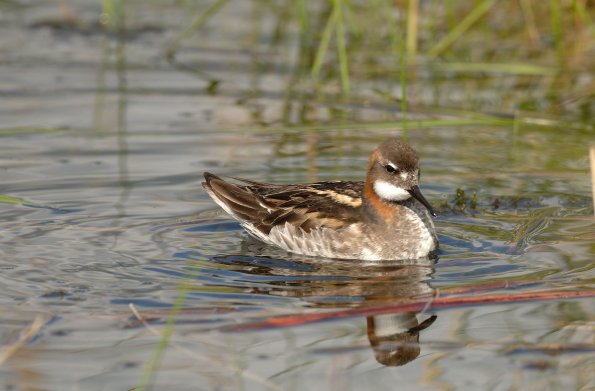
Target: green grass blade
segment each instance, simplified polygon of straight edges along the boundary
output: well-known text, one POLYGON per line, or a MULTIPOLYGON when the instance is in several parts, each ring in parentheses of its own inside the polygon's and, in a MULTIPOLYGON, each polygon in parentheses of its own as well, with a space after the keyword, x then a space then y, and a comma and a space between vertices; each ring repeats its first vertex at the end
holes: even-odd
POLYGON ((495 4, 496 0, 485 0, 476 7, 457 25, 441 40, 433 47, 429 50, 428 55, 431 58, 435 58, 441 54, 449 47, 466 31, 476 22, 495 4))
POLYGON ((115 13, 114 5, 112 0, 102 0, 102 9, 101 20, 102 20, 104 24, 109 25, 114 22, 113 21, 115 13))
POLYGON ((498 73, 521 75, 548 76, 553 76, 559 73, 559 68, 550 66, 545 66, 523 63, 487 63, 475 62, 471 63, 453 62, 446 63, 437 63, 432 66, 433 69, 441 71, 464 72, 475 72, 498 73))
POLYGON ((407 21, 406 45, 407 61, 409 63, 413 63, 417 54, 417 48, 419 25, 419 0, 408 0, 407 21))
POLYGON ((583 3, 577 0, 573 0, 573 8, 575 13, 581 20, 591 31, 594 35, 595 33, 595 24, 589 15, 589 14, 583 3))
MULTIPOLYGON (((287 127, 276 127, 253 129, 253 131, 280 132, 303 132, 307 130, 312 131, 355 131, 379 129, 388 129, 403 130, 403 125, 402 121, 393 121, 389 122, 369 122, 322 125, 310 125, 287 127)), ((483 116, 476 118, 465 118, 437 119, 408 121, 408 129, 420 129, 450 127, 477 126, 502 127, 511 127, 513 124, 513 119, 506 119, 483 116)))
POLYGON ((174 331, 175 321, 182 308, 183 304, 190 289, 190 282, 182 284, 170 313, 156 349, 151 358, 144 368, 138 385, 135 389, 135 391, 145 391, 151 388, 155 377, 160 366, 168 345, 170 338, 174 331))
POLYGON ((313 79, 317 80, 319 76, 322 63, 328 49, 329 44, 332 33, 335 27, 336 19, 335 12, 336 14, 336 6, 330 15, 323 31, 320 44, 317 51, 312 68, 311 74, 313 79))
MULTIPOLYGON (((393 0, 387 0, 386 5, 387 9, 385 14, 388 16, 389 34, 389 38, 391 42, 391 49, 395 55, 395 64, 398 64, 399 68, 399 75, 401 90, 401 97, 400 101, 401 105, 402 125, 405 130, 407 129, 407 106, 406 87, 407 77, 406 76, 407 66, 406 62, 410 59, 406 56, 406 37, 401 32, 398 26, 398 21, 394 18, 390 8, 394 6, 393 0)), ((405 131, 402 138, 406 139, 406 133, 405 131)))
POLYGON ((350 84, 349 73, 345 40, 345 35, 344 22, 342 8, 342 0, 333 0, 336 11, 332 12, 335 14, 336 22, 336 32, 338 47, 341 82, 343 94, 348 95, 350 90, 350 84))
POLYGON ((563 31, 562 22, 562 14, 561 5, 559 0, 550 0, 550 18, 551 30, 555 45, 558 51, 562 49, 562 35, 563 31))
POLYGON ((102 10, 100 18, 100 22, 109 30, 118 30, 122 28, 125 17, 126 5, 126 0, 102 0, 102 10))
POLYGON ((299 23, 300 33, 302 36, 306 36, 310 28, 310 24, 308 16, 308 12, 304 0, 297 0, 295 3, 296 7, 296 11, 299 23))
POLYGON ((217 0, 212 4, 201 14, 196 19, 192 24, 169 45, 166 51, 166 57, 171 58, 181 45, 183 41, 187 39, 191 35, 202 28, 210 18, 220 11, 223 7, 230 0, 217 0))
POLYGON ((520 0, 520 4, 522 12, 524 17, 528 35, 533 42, 537 42, 539 38, 539 33, 536 26, 534 13, 532 4, 531 0, 520 0))
POLYGON ((401 95, 401 109, 403 129, 403 137, 405 141, 407 138, 407 77, 406 71, 407 73, 406 55, 405 51, 406 49, 405 45, 406 36, 401 36, 399 47, 400 67, 400 73, 401 95))
POLYGON ((0 203, 9 204, 33 205, 35 205, 35 204, 26 200, 19 198, 0 194, 0 203))

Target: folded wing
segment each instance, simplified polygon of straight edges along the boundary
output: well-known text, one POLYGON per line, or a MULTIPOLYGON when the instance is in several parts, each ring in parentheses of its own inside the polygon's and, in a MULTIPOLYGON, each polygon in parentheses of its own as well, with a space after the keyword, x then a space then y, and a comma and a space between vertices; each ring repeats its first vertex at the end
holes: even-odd
POLYGON ((360 211, 362 182, 322 182, 310 184, 296 185, 276 185, 251 181, 238 178, 233 178, 240 183, 228 182, 211 173, 204 173, 205 181, 202 185, 211 197, 227 212, 239 221, 251 231, 257 230, 257 236, 268 235, 274 227, 288 224, 307 233, 313 230, 324 228, 330 228, 336 230, 346 227, 358 221, 360 211))

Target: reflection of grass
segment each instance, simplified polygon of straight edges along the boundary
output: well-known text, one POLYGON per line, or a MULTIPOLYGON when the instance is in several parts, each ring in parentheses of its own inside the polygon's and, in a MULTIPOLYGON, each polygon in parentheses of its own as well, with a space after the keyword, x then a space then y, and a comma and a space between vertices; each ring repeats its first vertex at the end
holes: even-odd
POLYGON ((162 332, 157 346, 152 356, 146 365, 143 371, 138 385, 134 390, 141 391, 147 390, 152 384, 161 364, 164 355, 168 346, 170 338, 174 330, 175 321, 186 299, 189 288, 189 283, 185 283, 180 288, 177 296, 167 320, 167 322, 162 332))
MULTIPOLYGON (((178 288, 178 294, 170 311, 165 325, 158 334, 159 340, 151 358, 146 363, 135 391, 143 391, 151 389, 162 362, 164 356, 168 348, 172 346, 176 351, 188 354, 194 359, 204 360, 208 358, 200 354, 200 352, 193 352, 178 345, 169 343, 174 331, 175 323, 183 308, 188 294, 192 291, 201 291, 225 293, 236 293, 241 289, 237 287, 217 286, 195 286, 195 282, 202 269, 200 266, 204 266, 204 263, 200 261, 193 261, 194 266, 191 270, 188 275, 178 288)), ((238 367, 231 367, 229 363, 218 360, 214 362, 222 369, 234 372, 251 380, 253 380, 263 385, 266 389, 281 390, 277 385, 248 371, 245 371, 238 367)), ((146 323, 136 309, 132 306, 134 313, 141 322, 146 323)), ((144 325, 150 329, 154 329, 147 324, 144 325)))

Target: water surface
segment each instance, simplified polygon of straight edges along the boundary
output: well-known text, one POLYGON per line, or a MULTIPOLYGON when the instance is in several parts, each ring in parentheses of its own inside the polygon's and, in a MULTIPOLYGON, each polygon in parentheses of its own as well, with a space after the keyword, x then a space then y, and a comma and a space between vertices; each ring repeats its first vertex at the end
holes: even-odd
MULTIPOLYGON (((240 22, 250 6, 226 7, 220 16, 230 28, 212 24, 205 40, 190 41, 178 54, 179 67, 165 60, 163 52, 181 22, 189 23, 181 7, 150 5, 142 12, 132 4, 126 37, 108 34, 90 22, 97 14, 91 1, 73 7, 83 25, 64 28, 54 3, 0 5, 0 157, 0 311, 0 335, 5 346, 14 345, 18 335, 39 316, 45 324, 0 367, 0 383, 5 390, 127 390, 138 386, 158 348, 174 303, 180 306, 165 355, 154 375, 154 389, 182 390, 273 389, 409 390, 476 389, 593 389, 593 299, 585 298, 489 303, 431 308, 432 301, 455 295, 470 297, 566 292, 572 294, 593 292, 595 226, 589 180, 587 145, 595 141, 592 124, 583 120, 591 101, 571 103, 556 115, 535 109, 521 123, 497 124, 496 117, 515 118, 514 102, 543 98, 549 75, 536 78, 533 91, 516 85, 522 76, 458 77, 423 66, 411 87, 410 129, 403 131, 397 104, 367 97, 384 81, 353 79, 364 99, 313 101, 287 88, 294 62, 284 54, 296 46, 295 36, 285 37, 287 48, 272 50, 267 28, 248 51, 246 34, 254 25, 240 22), (436 259, 413 262, 359 263, 293 255, 256 242, 212 202, 200 186, 203 170, 282 184, 334 179, 363 180, 368 154, 386 137, 405 137, 421 156, 423 192, 440 213, 436 221, 441 247, 436 259), (416 121, 451 120, 450 124, 415 127, 416 121), (397 306, 414 300, 428 305, 406 309, 397 306), (146 318, 146 324, 134 317, 130 304, 146 318), (208 88, 213 79, 222 80, 215 90, 208 88), (194 66, 209 75, 189 71, 194 66), (477 118, 497 114, 489 121, 477 118)), ((592 70, 573 69, 579 79, 592 80, 592 70)))

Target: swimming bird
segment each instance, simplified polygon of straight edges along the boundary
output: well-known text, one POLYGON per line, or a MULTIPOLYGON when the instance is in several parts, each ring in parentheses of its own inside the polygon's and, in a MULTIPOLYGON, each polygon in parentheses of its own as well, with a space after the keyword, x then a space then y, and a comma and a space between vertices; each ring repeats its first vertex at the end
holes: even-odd
POLYGON ((202 186, 214 201, 241 224, 253 237, 293 253, 331 258, 373 261, 378 260, 410 260, 425 257, 439 247, 432 217, 437 215, 418 187, 420 175, 418 154, 405 142, 395 139, 389 139, 382 143, 372 153, 369 159, 365 182, 343 181, 331 181, 301 184, 288 184, 284 185, 263 183, 247 179, 231 177, 235 182, 228 181, 205 171, 202 186))

